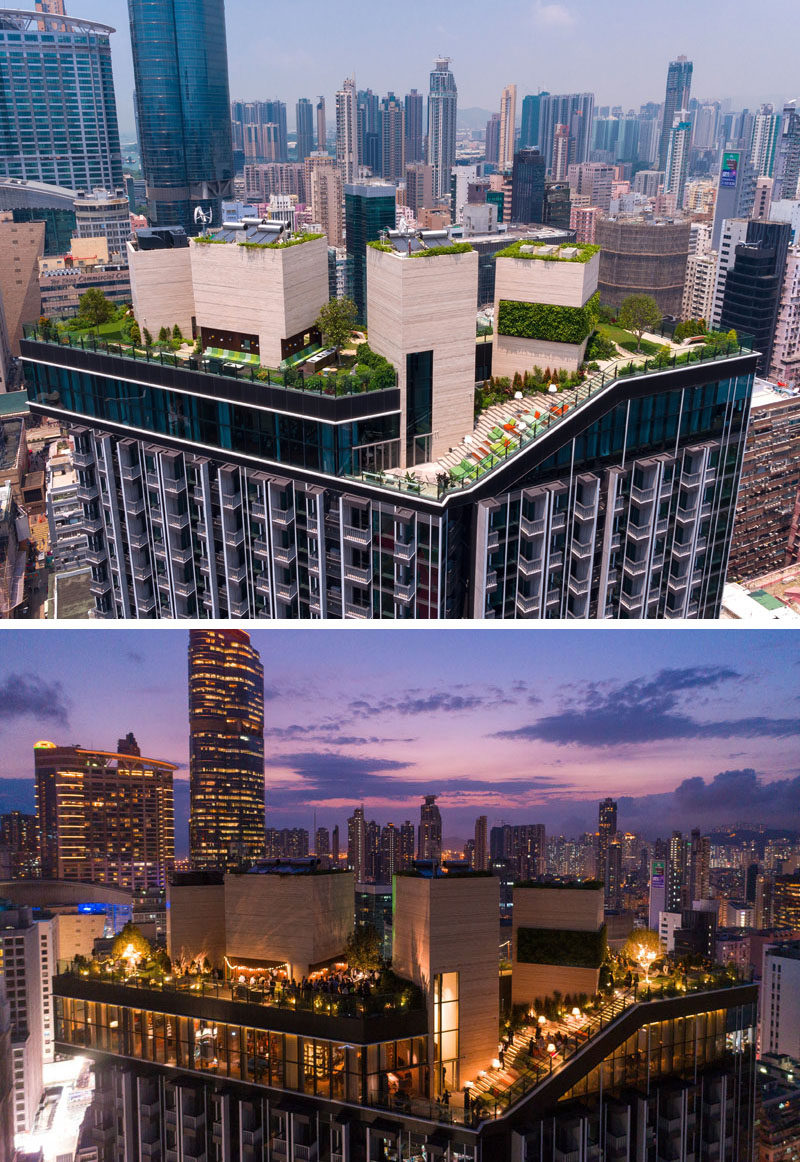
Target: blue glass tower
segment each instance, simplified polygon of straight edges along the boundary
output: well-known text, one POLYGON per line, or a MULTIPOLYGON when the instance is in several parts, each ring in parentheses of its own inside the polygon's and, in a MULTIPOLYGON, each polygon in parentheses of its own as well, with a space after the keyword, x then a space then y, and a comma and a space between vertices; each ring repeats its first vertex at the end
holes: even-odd
POLYGON ((130 17, 138 122, 143 169, 147 187, 148 214, 153 224, 183 226, 188 233, 198 233, 208 225, 221 223, 221 202, 233 196, 233 161, 224 5, 224 0, 128 0, 130 17))
POLYGON ((74 190, 101 187, 113 189, 122 186, 123 176, 111 60, 110 36, 115 29, 93 21, 4 9, 0 14, 0 177, 50 183, 74 190))

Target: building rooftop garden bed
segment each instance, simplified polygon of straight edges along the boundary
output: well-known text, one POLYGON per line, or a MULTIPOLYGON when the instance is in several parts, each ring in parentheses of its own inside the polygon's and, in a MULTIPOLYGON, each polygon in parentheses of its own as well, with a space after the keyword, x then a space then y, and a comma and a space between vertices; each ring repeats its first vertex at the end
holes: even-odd
POLYGON ((245 241, 236 243, 239 247, 247 249, 276 250, 283 249, 302 244, 325 237, 323 233, 306 233, 301 235, 297 235, 289 239, 270 243, 265 243, 245 241))
POLYGON ((472 252, 473 248, 469 242, 459 242, 443 246, 433 247, 411 252, 408 257, 415 258, 426 258, 438 256, 458 254, 472 252))
POLYGON ((496 254, 495 258, 505 258, 534 259, 546 261, 586 263, 601 250, 599 245, 586 243, 556 244, 518 240, 496 254))

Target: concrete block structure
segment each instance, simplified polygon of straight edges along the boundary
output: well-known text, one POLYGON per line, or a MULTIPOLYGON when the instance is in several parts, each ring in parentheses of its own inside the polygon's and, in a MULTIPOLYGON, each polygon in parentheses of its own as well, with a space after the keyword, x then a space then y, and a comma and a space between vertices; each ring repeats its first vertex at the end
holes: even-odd
POLYGON ((257 966, 287 964, 290 977, 300 981, 313 968, 342 955, 353 928, 354 874, 337 871, 299 871, 290 864, 282 874, 280 866, 263 871, 255 870, 243 875, 229 874, 225 882, 226 958, 233 973, 237 964, 257 966))
POLYGON ((388 243, 367 247, 367 294, 370 346, 397 368, 401 399, 401 467, 430 462, 460 442, 473 428, 475 364, 475 307, 478 285, 478 255, 469 247, 450 245, 447 234, 421 232, 417 237, 390 231, 388 243))
POLYGON ((604 890, 601 884, 589 881, 583 884, 559 885, 516 884, 513 893, 512 971, 512 998, 514 1004, 530 1004, 537 998, 547 997, 557 990, 564 996, 596 992, 599 984, 599 970, 605 950, 604 909, 604 890))
POLYGON ((500 252, 496 260, 494 349, 492 370, 496 377, 513 377, 516 372, 522 374, 536 367, 575 371, 582 361, 591 327, 588 317, 581 321, 580 313, 598 289, 599 257, 595 247, 584 245, 554 245, 519 242, 500 252), (509 333, 513 326, 509 322, 518 304, 534 308, 541 305, 562 308, 556 313, 531 312, 530 329, 527 336, 509 333), (567 342, 556 338, 563 323, 576 335, 584 334, 578 342, 567 342))
POLYGON ((186 337, 192 336, 195 313, 190 251, 187 237, 183 231, 176 228, 155 228, 138 232, 135 241, 127 243, 126 247, 134 314, 142 332, 146 329, 155 339, 162 327, 173 328, 176 323, 186 337))
POLYGON ((225 954, 225 896, 224 877, 222 873, 208 871, 176 874, 168 888, 167 931, 167 944, 170 957, 174 960, 184 957, 188 960, 207 958, 214 967, 222 967, 225 954))
POLYGON ((499 881, 487 873, 455 873, 427 875, 411 871, 394 877, 393 941, 393 968, 399 975, 413 980, 426 993, 429 1023, 429 1060, 434 1063, 431 1091, 438 1096, 445 1087, 452 1092, 477 1075, 498 1052, 499 1002, 497 939, 499 881))
POLYGON ((218 231, 212 243, 196 239, 191 241, 192 267, 196 324, 204 346, 257 354, 263 366, 277 368, 282 361, 310 344, 312 331, 320 310, 328 300, 328 245, 325 236, 289 239, 285 235, 243 225, 235 229, 218 231))

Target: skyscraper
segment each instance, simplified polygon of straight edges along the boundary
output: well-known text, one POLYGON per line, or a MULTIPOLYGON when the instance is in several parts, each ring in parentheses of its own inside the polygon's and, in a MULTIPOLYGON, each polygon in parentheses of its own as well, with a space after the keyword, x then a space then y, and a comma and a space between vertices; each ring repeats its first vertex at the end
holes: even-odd
POLYGON ((45 878, 112 884, 138 891, 166 887, 174 862, 173 763, 143 758, 133 736, 128 736, 116 753, 40 741, 34 745, 37 814, 40 839, 41 874, 45 878))
POLYGON ((336 94, 336 157, 342 172, 343 182, 348 183, 354 182, 358 176, 358 169, 360 162, 358 151, 357 116, 357 95, 355 77, 345 79, 342 87, 336 94))
POLYGON ((528 95, 523 98, 522 107, 521 128, 519 144, 520 149, 539 147, 540 139, 540 109, 542 98, 549 96, 546 91, 535 95, 528 95))
POLYGON ((441 815, 434 795, 426 795, 420 809, 420 821, 418 829, 417 858, 423 860, 440 860, 442 851, 442 826, 441 815))
POLYGON ((379 119, 381 142, 381 176, 385 179, 397 183, 403 180, 405 161, 405 113, 404 104, 391 92, 381 101, 379 119))
POLYGON ((347 254, 352 260, 353 297, 358 309, 358 320, 366 321, 367 282, 366 275, 366 253, 367 243, 378 239, 382 230, 394 228, 396 219, 396 200, 394 187, 386 184, 365 184, 345 185, 345 227, 347 254))
POLYGON ((759 371, 763 376, 769 372, 791 233, 791 223, 752 221, 747 224, 746 240, 736 245, 734 264, 728 270, 725 280, 720 322, 721 329, 752 337, 754 349, 760 352, 759 371))
POLYGON ((313 107, 311 101, 307 98, 300 98, 296 105, 297 153, 297 161, 303 161, 314 151, 313 122, 313 107))
POLYGON ((790 102, 783 107, 780 135, 777 145, 774 168, 775 183, 773 189, 773 200, 783 199, 792 200, 797 198, 800 185, 800 114, 797 109, 796 102, 790 102))
POLYGON ((189 652, 190 804, 190 853, 193 866, 200 868, 236 867, 263 854, 265 838, 263 667, 257 652, 250 644, 249 635, 242 630, 190 630, 189 652))
POLYGON ((60 185, 73 190, 100 187, 114 189, 122 185, 123 177, 109 38, 115 30, 107 25, 57 14, 1 11, 0 23, 0 177, 60 185))
POLYGON ((772 176, 773 172, 777 147, 781 132, 781 115, 774 112, 773 106, 765 103, 754 117, 750 156, 755 177, 766 176, 772 176))
POLYGON ((599 807, 597 878, 604 882, 606 904, 609 904, 608 852, 611 841, 617 832, 617 802, 609 797, 600 802, 599 807))
POLYGON ((665 193, 674 194, 676 201, 676 208, 682 208, 686 181, 692 126, 685 109, 675 114, 675 122, 669 134, 664 187, 665 193))
POLYGON ((501 98, 498 155, 498 166, 501 171, 509 170, 513 164, 515 135, 517 87, 515 84, 508 84, 503 90, 501 98))
POLYGON ((381 170, 381 141, 380 104, 378 95, 370 89, 357 91, 356 106, 356 131, 358 166, 360 171, 362 167, 368 168, 374 176, 379 177, 381 170))
POLYGON ((684 56, 679 56, 676 61, 671 61, 668 68, 657 169, 665 170, 666 166, 670 135, 677 111, 689 108, 693 64, 684 56))
POLYGON ((488 823, 487 816, 483 815, 476 818, 474 837, 475 865, 475 870, 487 870, 489 863, 488 832, 488 823))
POLYGON ((539 94, 539 148, 554 179, 562 180, 568 165, 589 160, 591 141, 591 131, 594 109, 594 95, 586 92, 560 95, 539 94), (556 147, 556 135, 565 139, 556 147))
POLYGON ((221 200, 233 197, 233 166, 224 0, 198 0, 188 5, 179 0, 129 0, 129 5, 138 128, 143 169, 147 190, 148 216, 156 226, 182 225, 188 233, 201 233, 208 221, 221 223, 221 200))
POLYGON ((435 60, 433 71, 430 75, 430 87, 428 101, 428 162, 433 166, 434 196, 440 198, 448 196, 450 185, 450 171, 455 162, 455 151, 457 108, 457 89, 454 76, 450 70, 450 58, 440 57, 435 60))
POLYGON ((423 125, 423 95, 414 88, 405 97, 405 144, 406 164, 425 161, 423 125))
POLYGON ((543 221, 545 177, 545 161, 537 149, 519 149, 514 156, 512 175, 512 188, 511 221, 515 223, 539 223, 543 221))
POLYGON ((316 105, 316 120, 317 152, 327 152, 327 139, 326 106, 324 96, 319 96, 316 105))

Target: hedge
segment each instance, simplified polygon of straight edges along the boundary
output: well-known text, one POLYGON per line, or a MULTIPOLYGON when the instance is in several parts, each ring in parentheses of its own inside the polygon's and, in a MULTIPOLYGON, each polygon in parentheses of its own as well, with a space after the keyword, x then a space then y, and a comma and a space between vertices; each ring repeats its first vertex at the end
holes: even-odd
POLYGON ((472 252, 473 248, 471 244, 467 242, 460 242, 444 246, 440 246, 412 252, 410 253, 410 257, 415 258, 431 257, 441 255, 447 255, 472 252))
POLYGON ((530 240, 521 239, 513 243, 496 254, 495 258, 509 257, 523 259, 532 259, 544 261, 587 263, 601 249, 599 245, 587 243, 568 243, 562 244, 566 248, 575 249, 578 253, 573 257, 565 257, 558 254, 537 252, 542 248, 552 244, 543 242, 537 243, 530 240))
POLYGON ((559 930, 536 928, 519 928, 517 935, 517 959, 519 963, 542 964, 599 969, 605 959, 607 950, 606 925, 597 932, 574 930, 559 930))
POLYGON ((498 334, 536 340, 574 344, 578 344, 588 337, 595 324, 600 295, 595 294, 580 308, 559 306, 548 304, 500 300, 497 323, 498 334))

